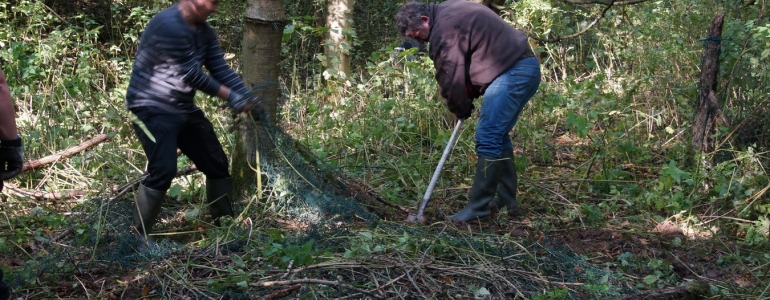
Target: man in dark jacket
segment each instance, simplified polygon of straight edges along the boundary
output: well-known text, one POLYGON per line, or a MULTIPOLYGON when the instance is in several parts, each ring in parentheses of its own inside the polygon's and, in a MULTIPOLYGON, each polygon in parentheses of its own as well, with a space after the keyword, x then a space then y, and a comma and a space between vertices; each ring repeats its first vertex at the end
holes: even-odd
POLYGON ((138 243, 138 250, 144 252, 153 244, 149 235, 160 211, 162 202, 176 174, 177 147, 194 162, 198 169, 206 175, 206 193, 211 215, 216 221, 220 216, 234 216, 231 206, 232 178, 228 169, 228 160, 214 132, 212 124, 194 102, 195 92, 200 90, 210 95, 225 99, 235 113, 245 112, 259 105, 259 100, 250 96, 242 80, 225 62, 215 31, 206 23, 207 17, 217 9, 217 0, 180 0, 180 2, 160 12, 150 21, 141 37, 126 96, 127 108, 141 121, 133 126, 148 159, 147 171, 149 175, 141 184, 135 197, 134 225, 138 243), (202 71, 203 65, 209 72, 210 76, 202 71))
POLYGON ((439 4, 407 3, 399 10, 397 17, 398 30, 402 37, 429 44, 429 56, 433 60, 436 71, 435 77, 441 88, 441 94, 446 100, 447 107, 459 119, 468 119, 474 108, 473 99, 484 95, 475 137, 477 158, 476 171, 468 205, 452 216, 451 220, 464 222, 489 216, 494 209, 506 207, 512 216, 518 213, 516 169, 513 160, 513 147, 509 135, 526 103, 537 91, 540 81, 540 64, 528 44, 526 34, 512 27, 486 6, 465 0, 450 0, 439 4))

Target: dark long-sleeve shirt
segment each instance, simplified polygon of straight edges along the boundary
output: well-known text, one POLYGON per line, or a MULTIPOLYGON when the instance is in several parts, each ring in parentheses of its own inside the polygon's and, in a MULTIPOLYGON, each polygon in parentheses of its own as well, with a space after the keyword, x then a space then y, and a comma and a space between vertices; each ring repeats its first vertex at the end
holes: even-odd
POLYGON ((441 94, 447 101, 448 109, 454 113, 465 114, 470 108, 470 99, 480 96, 490 83, 522 57, 530 48, 527 42, 527 35, 521 31, 514 28, 486 6, 471 1, 459 0, 452 0, 437 4, 429 5, 430 31, 428 38, 429 44, 429 56, 433 60, 436 71, 436 79, 441 88, 441 94))
POLYGON ((151 106, 171 113, 190 112, 200 109, 193 103, 196 89, 215 97, 222 85, 244 95, 247 90, 242 80, 226 63, 215 32, 207 23, 201 23, 194 29, 185 22, 177 5, 173 5, 157 14, 149 23, 141 37, 126 95, 126 102, 129 109, 151 106), (202 66, 206 67, 210 75, 203 72, 202 66))

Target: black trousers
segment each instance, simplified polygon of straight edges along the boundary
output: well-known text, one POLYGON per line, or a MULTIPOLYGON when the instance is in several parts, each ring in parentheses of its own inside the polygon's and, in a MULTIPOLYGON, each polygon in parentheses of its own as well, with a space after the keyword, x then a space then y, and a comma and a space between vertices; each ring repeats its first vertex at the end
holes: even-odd
POLYGON ((147 171, 149 175, 142 183, 147 187, 155 190, 164 191, 168 190, 177 171, 177 148, 195 163, 199 171, 205 174, 208 179, 219 179, 230 177, 227 158, 214 132, 212 124, 200 110, 188 113, 169 113, 150 107, 145 107, 131 110, 141 120, 155 141, 137 124, 132 125, 142 145, 148 161, 147 171))

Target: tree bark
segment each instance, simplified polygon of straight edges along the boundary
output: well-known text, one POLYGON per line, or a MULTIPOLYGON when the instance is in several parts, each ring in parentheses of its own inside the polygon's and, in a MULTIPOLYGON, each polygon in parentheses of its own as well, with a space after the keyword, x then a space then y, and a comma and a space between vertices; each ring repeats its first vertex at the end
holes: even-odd
POLYGON ((351 14, 355 0, 330 0, 328 6, 327 20, 326 25, 329 30, 327 34, 327 42, 325 48, 325 54, 327 61, 327 71, 331 72, 333 76, 342 76, 341 72, 346 76, 350 74, 350 51, 351 46, 345 33, 347 31, 352 30, 352 25, 347 21, 352 18, 351 14))
POLYGON ((720 48, 720 42, 724 17, 724 13, 718 13, 713 19, 708 33, 709 37, 705 43, 702 65, 698 98, 698 103, 694 122, 692 143, 694 148, 699 151, 708 153, 714 151, 714 141, 712 136, 715 132, 715 119, 717 116, 717 112, 721 112, 718 103, 714 105, 716 97, 716 85, 720 48))
MULTIPOLYGON (((257 85, 271 124, 276 124, 277 120, 278 100, 281 96, 279 82, 281 54, 281 45, 286 19, 282 0, 249 0, 244 22, 244 36, 242 44, 242 65, 244 81, 251 90, 257 85)), ((236 143, 232 158, 232 172, 234 179, 234 190, 236 195, 242 197, 251 195, 259 177, 256 175, 259 169, 258 164, 258 155, 275 149, 263 120, 259 120, 259 116, 241 114, 237 122, 236 143)))

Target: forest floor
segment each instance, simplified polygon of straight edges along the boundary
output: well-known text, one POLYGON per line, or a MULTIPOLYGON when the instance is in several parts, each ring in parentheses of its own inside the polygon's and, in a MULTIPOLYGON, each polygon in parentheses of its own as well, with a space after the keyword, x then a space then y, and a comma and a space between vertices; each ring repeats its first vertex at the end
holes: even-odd
MULTIPOLYGON (((521 244, 568 249, 585 262, 622 275, 628 287, 639 290, 652 290, 679 286, 687 282, 703 282, 711 286, 711 293, 720 292, 722 296, 741 291, 753 291, 757 294, 766 293, 768 277, 766 269, 770 258, 765 250, 743 244, 733 232, 710 227, 715 220, 700 222, 696 228, 686 216, 676 215, 667 218, 653 217, 647 214, 618 211, 614 215, 584 223, 585 216, 574 206, 553 206, 558 201, 554 184, 545 192, 542 186, 550 186, 546 179, 538 183, 527 177, 519 182, 522 215, 512 218, 498 212, 487 219, 461 224, 446 223, 442 217, 462 208, 466 201, 467 187, 458 187, 448 197, 434 196, 426 211, 426 226, 413 226, 429 235, 447 230, 478 235, 509 236, 521 244)), ((226 276, 240 278, 233 264, 233 256, 246 257, 244 252, 219 253, 219 244, 214 255, 200 254, 202 247, 193 245, 165 257, 147 261, 135 267, 125 267, 110 261, 99 261, 84 255, 90 252, 75 248, 67 255, 68 244, 43 244, 40 238, 31 238, 10 253, 0 253, 0 263, 7 268, 6 278, 34 261, 31 257, 46 253, 46 247, 63 247, 66 259, 73 266, 52 272, 46 268, 33 268, 38 274, 30 275, 39 286, 17 289, 14 297, 29 299, 57 297, 71 298, 133 299, 137 298, 156 299, 159 290, 167 290, 171 284, 182 298, 194 295, 208 299, 215 295, 204 291, 212 280, 233 285, 226 276)), ((363 184, 354 180, 340 179, 363 205, 385 222, 404 223, 409 212, 417 211, 415 207, 405 207, 388 203, 363 184)), ((169 233, 184 233, 170 239, 187 246, 208 236, 213 228, 205 223, 192 222, 174 213, 190 208, 184 203, 175 203, 171 199, 165 209, 170 219, 161 231, 169 233)), ((257 230, 265 232, 274 229, 297 232, 307 229, 307 224, 277 217, 254 226, 257 230)), ((258 271, 248 270, 249 282, 282 279, 289 271, 279 270, 260 275, 258 271)), ((265 299, 277 299, 297 292, 298 285, 288 285, 284 288, 265 292, 265 299)), ((352 232, 366 230, 369 225, 364 222, 352 222, 345 227, 352 232)), ((60 233, 42 227, 42 236, 55 236, 60 233)), ((576 264, 571 272, 582 273, 582 267, 576 264)), ((110 251, 110 245, 100 245, 99 251, 110 251)), ((223 295, 225 299, 240 297, 223 295)), ((537 175, 552 171, 542 170, 537 175)), ((572 281, 572 285, 585 284, 572 281)), ((37 233, 41 228, 31 228, 37 233)), ((640 172, 639 177, 649 176, 640 172)), ((14 212, 8 211, 12 219, 14 212)))

